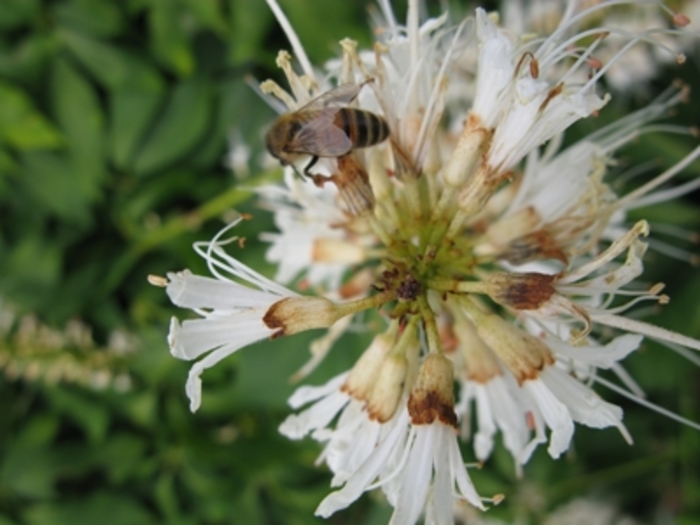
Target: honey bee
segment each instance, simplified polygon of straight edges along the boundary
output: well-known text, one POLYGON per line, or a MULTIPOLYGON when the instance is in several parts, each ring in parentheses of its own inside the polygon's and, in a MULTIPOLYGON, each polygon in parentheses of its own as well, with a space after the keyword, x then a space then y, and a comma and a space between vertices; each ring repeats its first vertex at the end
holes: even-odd
POLYGON ((311 159, 303 170, 304 176, 313 177, 309 171, 321 156, 339 158, 348 154, 354 149, 369 147, 381 143, 389 136, 389 126, 383 118, 369 111, 347 107, 356 97, 364 84, 343 84, 322 94, 294 112, 281 115, 273 124, 267 133, 265 139, 267 149, 283 166, 290 165, 299 173, 292 161, 299 155, 310 155, 311 159))

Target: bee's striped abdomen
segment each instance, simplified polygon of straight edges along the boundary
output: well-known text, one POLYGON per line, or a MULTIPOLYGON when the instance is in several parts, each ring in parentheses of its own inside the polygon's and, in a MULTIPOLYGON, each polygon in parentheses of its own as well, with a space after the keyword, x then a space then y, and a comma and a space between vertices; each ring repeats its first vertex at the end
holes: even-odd
POLYGON ((350 108, 342 108, 338 113, 336 117, 336 124, 343 129, 351 140, 355 148, 362 148, 371 146, 380 143, 388 137, 389 133, 388 125, 384 119, 368 111, 350 108))

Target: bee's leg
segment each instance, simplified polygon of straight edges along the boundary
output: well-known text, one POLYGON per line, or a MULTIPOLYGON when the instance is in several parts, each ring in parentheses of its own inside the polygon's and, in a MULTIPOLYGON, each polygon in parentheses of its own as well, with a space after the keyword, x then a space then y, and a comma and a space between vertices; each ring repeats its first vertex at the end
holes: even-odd
POLYGON ((316 164, 319 158, 318 156, 313 156, 309 162, 305 167, 304 170, 304 174, 309 177, 313 178, 312 174, 308 171, 316 164))
POLYGON ((302 180, 306 180, 304 176, 303 175, 293 163, 288 164, 292 167, 296 175, 302 180))

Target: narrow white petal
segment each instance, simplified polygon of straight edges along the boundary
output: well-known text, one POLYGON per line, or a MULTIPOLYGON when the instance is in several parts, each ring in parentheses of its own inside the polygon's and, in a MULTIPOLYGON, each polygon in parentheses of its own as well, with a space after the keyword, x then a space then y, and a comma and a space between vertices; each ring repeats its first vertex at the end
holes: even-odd
POLYGON ((282 297, 244 286, 234 282, 196 275, 192 274, 188 269, 182 272, 167 274, 169 282, 166 288, 166 292, 173 303, 180 307, 196 309, 228 309, 262 307, 268 307, 282 297))
POLYGON ((318 428, 322 428, 329 424, 350 400, 349 396, 340 391, 336 391, 313 405, 309 408, 299 413, 288 416, 279 428, 279 432, 291 439, 300 439, 313 430, 318 428))
POLYGON ((274 332, 266 327, 262 321, 263 312, 257 311, 241 311, 225 317, 217 318, 212 317, 200 319, 186 320, 181 324, 175 318, 171 322, 171 328, 168 338, 172 355, 180 359, 191 360, 196 358, 207 352, 223 345, 230 345, 238 349, 270 336, 274 332))
POLYGON ((626 334, 617 337, 603 346, 589 346, 575 347, 566 342, 553 338, 547 339, 547 343, 558 355, 567 357, 583 363, 604 369, 609 369, 637 349, 643 340, 643 336, 634 334, 626 334))
POLYGON ((534 380, 528 380, 523 383, 523 388, 531 395, 547 425, 551 429, 550 444, 547 450, 551 456, 556 459, 565 451, 569 448, 570 442, 574 432, 574 426, 572 418, 566 406, 556 398, 540 378, 534 380))
POLYGON ((322 398, 339 389, 342 385, 349 373, 345 372, 336 376, 323 385, 319 386, 302 386, 296 389, 292 395, 288 400, 288 403, 292 408, 297 409, 307 404, 322 398))
POLYGON ((379 445, 347 482, 343 488, 328 495, 319 505, 315 512, 316 515, 326 518, 341 509, 345 508, 361 496, 374 479, 378 476, 390 454, 406 429, 405 427, 397 425, 387 437, 379 445))
POLYGON ((435 423, 436 430, 439 434, 432 452, 433 454, 433 469, 435 473, 434 478, 433 485, 429 499, 428 511, 433 515, 433 519, 436 524, 450 524, 453 520, 453 493, 454 481, 452 473, 452 466, 450 460, 450 440, 456 440, 456 436, 453 429, 439 423, 435 423))
POLYGON ((480 498, 467 472, 459 447, 456 436, 454 434, 446 441, 446 445, 449 455, 449 463, 451 471, 451 477, 455 480, 457 487, 457 493, 468 501, 472 505, 481 510, 485 510, 480 498))
POLYGON ((566 405, 572 418, 576 421, 592 428, 604 428, 610 426, 620 426, 622 418, 622 409, 604 401, 592 390, 575 379, 564 371, 550 365, 541 373, 540 377, 554 395, 566 405))
POLYGON ((432 476, 432 450, 437 444, 437 426, 442 424, 421 425, 414 427, 416 436, 411 449, 406 466, 401 474, 401 485, 395 510, 388 525, 412 525, 417 522, 425 503, 432 476))
POLYGON ((201 403, 201 382, 200 375, 204 370, 213 366, 226 357, 241 348, 233 345, 226 345, 210 353, 204 358, 193 365, 189 373, 185 388, 187 396, 190 400, 190 408, 191 412, 195 412, 199 407, 201 403))
MULTIPOLYGON (((496 425, 493 416, 494 411, 490 404, 486 385, 476 385, 475 392, 478 431, 475 436, 474 448, 477 458, 482 461, 487 459, 492 452, 494 441, 493 437, 496 431, 496 425)), ((496 411, 502 410, 502 407, 497 407, 496 411)))

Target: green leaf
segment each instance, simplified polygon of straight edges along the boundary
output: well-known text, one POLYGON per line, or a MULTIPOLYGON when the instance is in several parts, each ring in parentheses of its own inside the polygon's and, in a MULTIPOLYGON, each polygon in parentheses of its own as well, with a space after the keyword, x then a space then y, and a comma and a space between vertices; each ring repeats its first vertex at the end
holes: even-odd
POLYGON ((102 492, 98 492, 84 499, 41 503, 31 507, 23 514, 28 525, 74 525, 78 523, 85 523, 105 525, 138 525, 155 523, 154 518, 134 499, 124 495, 102 492))
POLYGON ((242 2, 238 0, 229 0, 230 22, 231 27, 230 36, 230 60, 232 64, 237 65, 254 59, 263 47, 263 41, 274 19, 273 14, 265 2, 242 2))
POLYGON ((17 164, 10 154, 6 151, 4 149, 0 149, 0 195, 4 194, 6 190, 6 181, 2 179, 3 176, 9 173, 15 172, 17 169, 17 164))
POLYGON ((120 10, 115 3, 104 0, 73 0, 56 5, 54 9, 54 14, 58 23, 98 37, 107 37, 116 35, 123 29, 124 21, 120 10))
POLYGON ((59 278, 62 256, 60 247, 45 242, 37 235, 23 237, 13 246, 11 251, 0 258, 0 285, 2 289, 2 295, 8 297, 28 310, 33 310, 45 304, 59 278))
MULTIPOLYGON (((104 115, 95 89, 71 63, 64 59, 58 59, 54 65, 53 72, 52 96, 56 117, 70 145, 70 173, 62 175, 63 180, 69 184, 68 191, 72 194, 67 200, 84 200, 84 207, 98 199, 103 180, 107 173, 104 156, 104 115)), ((68 192, 63 190, 64 195, 68 192)))
POLYGON ((21 159, 21 171, 22 175, 20 182, 29 192, 39 205, 36 211, 48 212, 56 215, 65 220, 80 223, 86 222, 89 218, 89 201, 93 196, 93 192, 90 187, 84 188, 80 182, 73 164, 70 160, 54 154, 37 152, 25 155, 21 159))
MULTIPOLYGON (((350 38, 359 42, 361 48, 369 44, 369 32, 365 28, 364 19, 365 15, 360 2, 314 2, 312 9, 307 0, 284 0, 279 2, 282 8, 287 15, 292 26, 300 37, 302 44, 312 63, 318 64, 339 53, 340 49, 339 41, 345 38, 350 38)), ((285 45, 286 50, 291 48, 285 45)))
POLYGON ((56 465, 51 461, 49 445, 54 438, 58 429, 58 421, 54 416, 44 415, 35 415, 26 425, 6 449, 0 469, 0 486, 8 487, 13 491, 24 496, 43 497, 50 496, 53 492, 53 482, 56 472, 56 465))
POLYGON ((101 160, 103 144, 102 130, 104 125, 104 118, 100 104, 94 89, 78 70, 64 59, 58 59, 54 66, 52 92, 54 109, 58 121, 70 143, 72 154, 81 159, 101 160))
POLYGON ((36 109, 30 97, 23 90, 8 83, 0 81, 0 141, 8 143, 11 147, 21 150, 46 149, 55 149, 62 145, 63 141, 60 133, 49 120, 36 109))
POLYGON ((59 413, 63 413, 69 417, 77 424, 84 429, 89 439, 93 442, 99 442, 104 440, 109 422, 109 414, 106 407, 99 404, 79 394, 65 388, 53 388, 47 398, 59 413))
POLYGON ((29 23, 38 16, 40 9, 40 0, 3 0, 0 4, 0 29, 12 29, 22 25, 29 23))
MULTIPOLYGON (((227 30, 225 19, 220 0, 184 0, 187 7, 201 25, 212 30, 222 36, 224 36, 227 30)), ((246 3, 251 7, 256 4, 249 2, 246 3)))
POLYGON ((119 434, 115 435, 111 435, 105 446, 100 449, 100 462, 104 465, 107 470, 108 476, 116 483, 120 484, 132 477, 134 473, 139 470, 139 465, 144 461, 146 453, 146 449, 144 441, 132 435, 126 434, 119 434))
POLYGON ((111 126, 109 132, 109 141, 110 155, 114 163, 118 168, 125 169, 130 165, 139 145, 143 143, 145 133, 151 127, 153 118, 162 101, 161 95, 155 92, 132 89, 121 89, 112 93, 110 100, 110 116, 111 126))
POLYGON ((151 33, 153 39, 151 43, 154 54, 160 59, 162 63, 178 76, 185 77, 189 76, 193 73, 195 64, 194 55, 191 49, 188 37, 184 27, 185 18, 177 2, 170 0, 153 0, 149 18, 151 33))
POLYGON ((165 109, 154 130, 137 156, 134 165, 135 172, 141 175, 148 174, 171 163, 187 154, 191 149, 202 137, 208 128, 211 114, 211 88, 207 82, 199 78, 183 83, 175 88, 165 109))
POLYGON ((68 48, 98 81, 108 88, 116 90, 125 88, 141 90, 156 93, 161 92, 163 85, 162 80, 155 68, 142 58, 128 52, 70 30, 62 30, 59 34, 62 40, 68 48))
POLYGON ((21 40, 17 41, 11 48, 3 50, 0 54, 0 75, 24 85, 36 82, 41 75, 44 69, 53 56, 57 46, 57 42, 53 35, 38 33, 30 33, 21 40))

